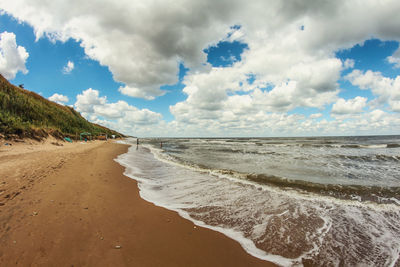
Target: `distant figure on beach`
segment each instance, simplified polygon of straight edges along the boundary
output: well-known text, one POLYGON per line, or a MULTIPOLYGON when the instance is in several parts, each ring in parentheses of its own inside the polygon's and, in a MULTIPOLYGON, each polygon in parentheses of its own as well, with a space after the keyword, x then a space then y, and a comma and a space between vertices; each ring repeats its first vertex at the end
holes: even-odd
POLYGON ((137 146, 136 150, 138 150, 139 142, 139 138, 137 138, 137 146))

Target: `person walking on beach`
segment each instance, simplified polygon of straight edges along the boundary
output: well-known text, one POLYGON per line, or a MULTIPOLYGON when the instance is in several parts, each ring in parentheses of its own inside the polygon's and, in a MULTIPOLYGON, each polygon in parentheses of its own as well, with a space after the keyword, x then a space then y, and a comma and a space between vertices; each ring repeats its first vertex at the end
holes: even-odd
POLYGON ((137 148, 136 148, 138 151, 139 142, 139 138, 137 138, 137 148))

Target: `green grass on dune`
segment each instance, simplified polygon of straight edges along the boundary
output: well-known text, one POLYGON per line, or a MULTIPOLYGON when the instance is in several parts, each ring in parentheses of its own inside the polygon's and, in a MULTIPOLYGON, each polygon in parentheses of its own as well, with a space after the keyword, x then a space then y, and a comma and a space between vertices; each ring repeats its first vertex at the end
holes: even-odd
POLYGON ((106 133, 110 135, 124 136, 117 132, 96 124, 90 123, 71 107, 63 106, 48 100, 33 92, 11 85, 4 77, 0 75, 0 133, 7 137, 8 136, 18 135, 20 137, 27 137, 40 139, 48 134, 51 134, 57 137, 66 136, 74 136, 82 132, 89 132, 93 135, 97 135, 101 133, 106 133))

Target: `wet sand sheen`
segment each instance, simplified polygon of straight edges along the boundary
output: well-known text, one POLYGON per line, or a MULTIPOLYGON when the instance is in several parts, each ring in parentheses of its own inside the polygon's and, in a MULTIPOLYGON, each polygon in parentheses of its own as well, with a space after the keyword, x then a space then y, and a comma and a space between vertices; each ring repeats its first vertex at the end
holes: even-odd
POLYGON ((13 265, 80 266, 241 266, 273 266, 273 264, 255 258, 246 253, 238 243, 219 233, 196 226, 191 222, 182 218, 177 213, 153 205, 140 198, 137 185, 135 181, 123 175, 124 168, 113 160, 117 155, 127 152, 128 146, 108 142, 89 145, 83 149, 83 145, 77 144, 79 152, 71 148, 61 148, 44 152, 32 152, 28 155, 12 158, 14 173, 1 167, 7 164, 3 153, 0 157, 0 175, 14 192, 16 188, 22 188, 19 193, 0 207, 0 265, 5 266, 13 265), (30 167, 34 167, 30 173, 25 170, 30 167))

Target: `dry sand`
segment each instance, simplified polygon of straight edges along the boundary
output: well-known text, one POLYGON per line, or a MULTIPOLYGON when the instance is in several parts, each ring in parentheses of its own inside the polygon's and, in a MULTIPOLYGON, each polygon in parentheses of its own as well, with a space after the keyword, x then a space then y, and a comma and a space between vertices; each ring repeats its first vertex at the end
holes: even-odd
POLYGON ((54 145, 55 140, 48 140, 46 144, 38 144, 28 141, 7 146, 0 142, 0 266, 196 266, 272 266, 272 264, 253 257, 246 253, 238 243, 217 232, 195 226, 192 222, 182 218, 175 212, 158 207, 140 198, 137 185, 135 181, 123 175, 124 168, 113 160, 118 155, 127 151, 127 146, 110 142, 94 141, 96 142, 70 144, 63 142, 63 146, 54 145))

